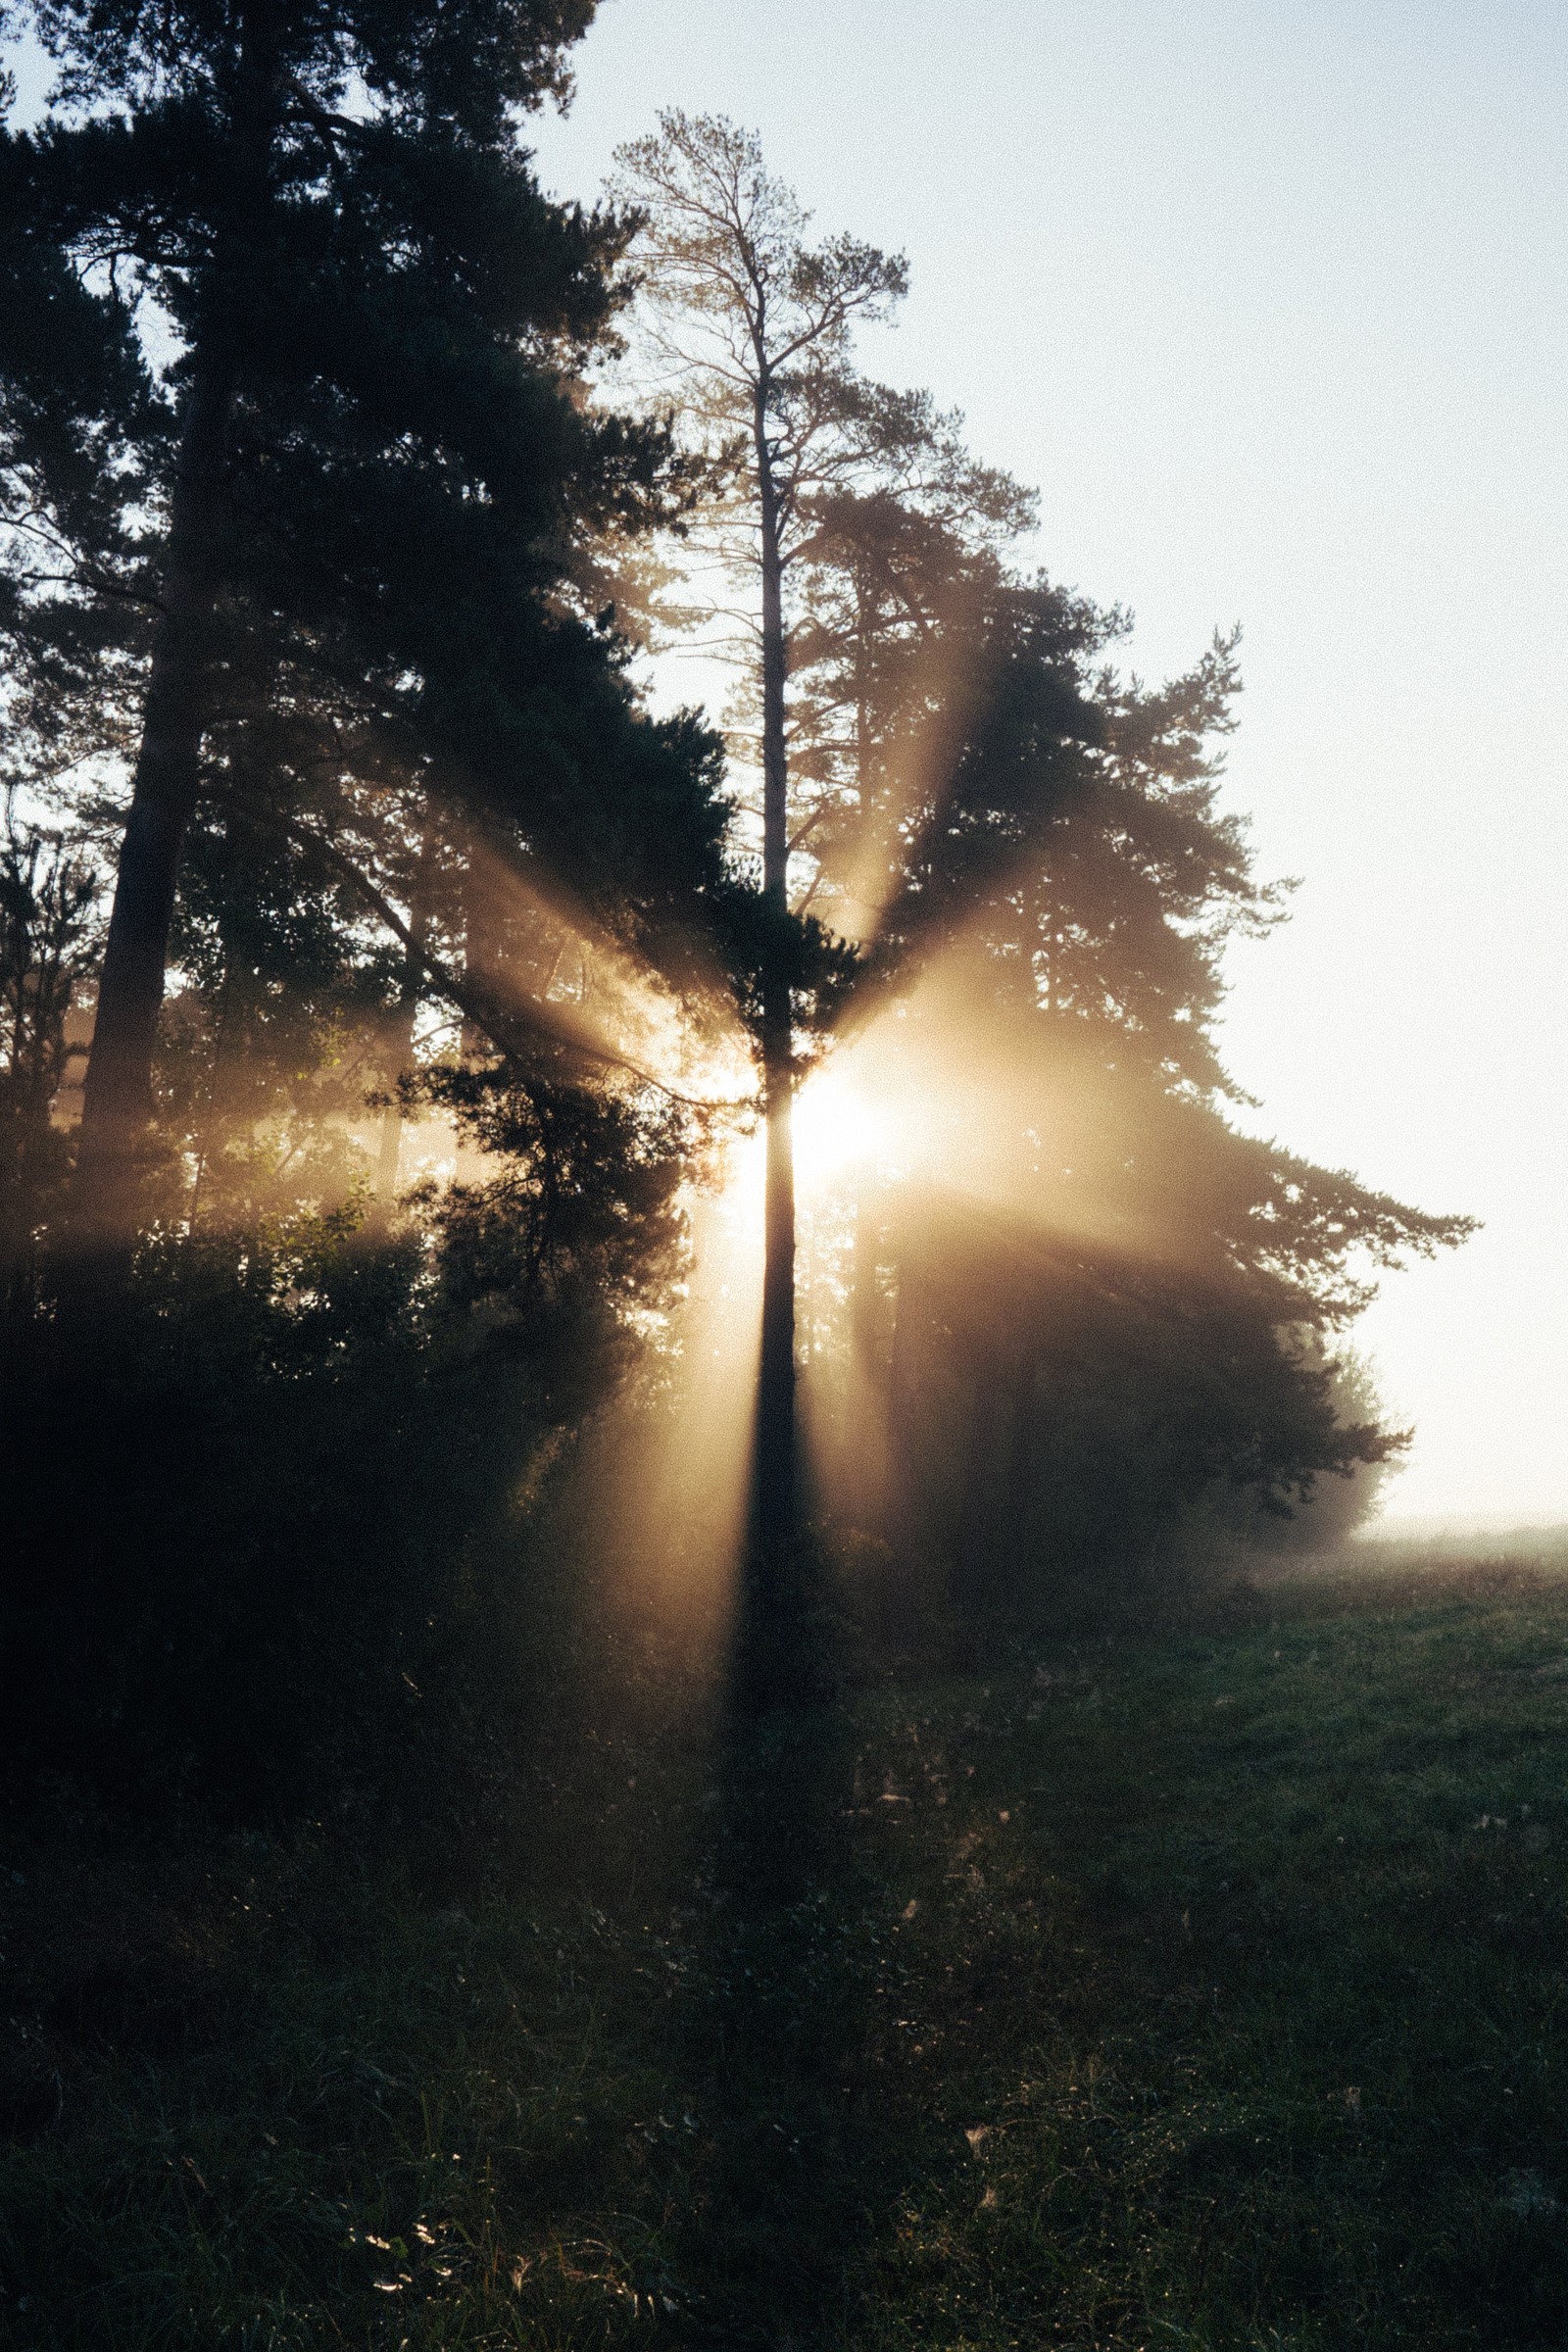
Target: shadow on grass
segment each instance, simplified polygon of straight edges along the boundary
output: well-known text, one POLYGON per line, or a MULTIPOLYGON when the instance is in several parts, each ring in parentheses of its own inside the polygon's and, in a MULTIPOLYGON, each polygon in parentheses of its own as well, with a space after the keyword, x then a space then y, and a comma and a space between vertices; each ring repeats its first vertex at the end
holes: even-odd
POLYGON ((882 2185, 891 2200, 901 2178, 901 2148, 876 2096, 885 1897, 868 1880, 854 1841, 856 1723, 835 1693, 834 1633, 812 1559, 804 1547, 760 1590, 755 1577, 744 1594, 710 1801, 714 1831, 706 1865, 694 1982, 677 2023, 678 2063, 703 2125, 704 2178, 678 2240, 676 2271, 694 2297, 680 2340, 700 2345, 842 2345, 854 2330, 882 2185))

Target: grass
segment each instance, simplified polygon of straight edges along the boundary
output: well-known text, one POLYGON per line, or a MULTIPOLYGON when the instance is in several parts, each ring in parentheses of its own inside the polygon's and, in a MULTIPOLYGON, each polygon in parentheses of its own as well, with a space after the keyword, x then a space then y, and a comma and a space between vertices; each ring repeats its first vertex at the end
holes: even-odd
POLYGON ((1544 1573, 1375 1572, 1281 1581, 1221 1629, 1048 1654, 1004 1673, 861 1693, 726 1776, 688 1742, 606 1739, 453 1902, 421 1875, 344 1861, 341 1838, 127 1851, 60 1790, 18 1813, 0 1846, 0 1933, 10 1979, 0 2100, 0 2341, 35 2352, 282 2352, 283 2347, 820 2346, 838 2352, 997 2352, 1015 2345, 1184 2352, 1564 2346, 1568 2333, 1568 1581, 1544 1573), (788 1825, 797 1842, 790 1891, 757 1871, 788 1825))

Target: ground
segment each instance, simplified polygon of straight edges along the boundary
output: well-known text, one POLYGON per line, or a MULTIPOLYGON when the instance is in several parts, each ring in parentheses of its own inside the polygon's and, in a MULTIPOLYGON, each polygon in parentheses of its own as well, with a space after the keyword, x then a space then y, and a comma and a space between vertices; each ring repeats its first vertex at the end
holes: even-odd
POLYGON ((0 1910, 9 1983, 0 2086, 0 2341, 35 2352, 281 2352, 282 2347, 817 2346, 832 2352, 998 2352, 1005 2346, 1249 2352, 1568 2344, 1568 1579, 1527 1570, 1288 1577, 1204 1628, 1022 1654, 1004 1671, 858 1690, 723 1770, 696 1737, 598 1739, 590 1771, 563 1768, 550 1814, 434 1891, 429 1869, 349 1859, 343 1833, 139 1839, 61 1786, 34 1792, 10 1817, 0 1910))

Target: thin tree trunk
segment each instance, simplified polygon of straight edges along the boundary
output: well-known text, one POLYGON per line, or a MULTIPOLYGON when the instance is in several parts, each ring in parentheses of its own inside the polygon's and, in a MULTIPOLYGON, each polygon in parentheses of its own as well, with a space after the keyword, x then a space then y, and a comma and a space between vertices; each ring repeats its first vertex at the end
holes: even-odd
POLYGON ((1023 1589, 1026 1566, 1033 1567, 1032 1542, 1035 1491, 1035 1442, 1037 1434, 1034 1409, 1037 1375, 1036 1348, 1032 1332, 1026 1329, 1020 1338, 1012 1382, 1012 1414, 1005 1478, 1003 1525, 1006 1552, 1002 1575, 1010 1600, 1023 1589))
MULTIPOLYGON (((464 937, 464 966, 466 977, 495 992, 501 959, 503 925, 498 908, 494 855, 483 827, 475 820, 455 819, 454 839, 464 860, 460 889, 464 937)), ((487 1034, 471 1015, 465 1014, 461 1035, 461 1049, 465 1056, 475 1056, 490 1049, 487 1034)))
POLYGON ((896 1286, 888 1340, 883 1449, 883 1504, 876 1526, 888 1544, 906 1592, 905 1610, 911 1627, 917 1614, 913 1591, 917 1529, 930 1517, 926 1474, 935 1448, 920 1444, 919 1407, 928 1383, 929 1351, 926 1327, 930 1310, 926 1290, 923 1240, 914 1221, 906 1212, 895 1232, 892 1254, 896 1265, 896 1286))
POLYGON ((879 1198, 873 1171, 863 1170, 857 1190, 851 1275, 849 1371, 839 1422, 840 1478, 854 1495, 857 1523, 867 1528, 880 1524, 886 1505, 890 1371, 879 1273, 881 1235, 876 1209, 879 1198))
POLYGON ((755 434, 759 481, 762 605, 763 896, 776 929, 762 982, 762 1053, 767 1133, 762 1316, 757 1444, 757 1524, 760 1563, 765 1575, 783 1563, 797 1532, 797 1471, 795 1327, 796 1219, 792 1121, 794 1076, 791 993, 788 973, 778 962, 786 938, 788 846, 785 713, 786 656, 782 611, 782 572, 777 493, 767 436, 766 380, 757 389, 755 434))
MULTIPOLYGON (((400 1166, 403 1115, 395 1093, 382 1109, 375 1181, 375 1222, 388 1218, 395 1203, 400 1166)), ((393 1087, 410 1064, 416 1003, 416 999, 400 1004, 389 1038, 389 1061, 395 1065, 390 1074, 393 1087)))
POLYGON ((195 1174, 187 1216, 187 1231, 193 1237, 197 1229, 202 1194, 210 1159, 211 1140, 219 1118, 219 1105, 235 993, 234 963, 229 959, 220 994, 214 1041, 213 1060, 208 1090, 207 1118, 202 1130, 195 1174))
MULTIPOLYGON (((428 939, 430 924, 430 885, 435 854, 434 824, 426 814, 410 893, 409 916, 410 938, 407 946, 399 1003, 388 1034, 390 1073, 394 1088, 401 1077, 412 1068, 414 1035, 424 971, 422 953, 428 939)), ((389 1215, 396 1198, 403 1124, 402 1111, 395 1094, 383 1109, 375 1189, 380 1215, 389 1215)))
POLYGON ((955 1569, 959 1585, 958 1605, 971 1611, 994 1594, 997 1561, 997 1509, 999 1479, 999 1435, 1004 1392, 1004 1371, 996 1354, 980 1339, 973 1370, 973 1387, 955 1548, 955 1569))

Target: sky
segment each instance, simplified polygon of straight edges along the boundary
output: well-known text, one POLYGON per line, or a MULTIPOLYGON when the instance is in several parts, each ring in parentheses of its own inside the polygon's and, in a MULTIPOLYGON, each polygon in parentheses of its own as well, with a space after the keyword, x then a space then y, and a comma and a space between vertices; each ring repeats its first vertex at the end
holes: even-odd
POLYGON ((1289 926, 1233 954, 1224 1048, 1264 1130, 1420 1206, 1478 1214, 1486 1230, 1457 1254, 1393 1278, 1356 1334, 1377 1359, 1391 1412, 1417 1434, 1391 1514, 1511 1522, 1568 1516, 1568 11, 1556 0, 602 0, 570 113, 530 129, 547 185, 592 198, 619 141, 650 127, 661 105, 727 113, 751 127, 818 220, 908 253, 913 287, 897 331, 867 339, 864 364, 966 411, 973 448, 1041 489, 1039 555, 1055 577, 1137 615, 1129 660, 1148 678, 1188 664, 1215 630, 1240 622, 1246 690, 1229 763, 1229 805, 1250 813, 1261 869, 1300 878, 1289 926))
POLYGON ((1288 927, 1232 955, 1224 1049, 1264 1128, 1299 1151, 1428 1208, 1477 1214, 1486 1230, 1457 1254, 1396 1277, 1356 1330, 1415 1448, 1390 1498, 1391 1517, 1568 1518, 1568 11, 1555 3, 1197 0, 602 0, 569 115, 531 131, 547 185, 591 197, 618 141, 650 127, 661 105, 723 112, 752 127, 826 231, 842 227, 908 254, 913 285, 898 330, 866 341, 865 365, 965 410, 973 447, 1041 489, 1040 556, 1055 577, 1136 613, 1130 663, 1149 678, 1185 665, 1217 628, 1242 624, 1245 694, 1229 762, 1228 803, 1250 814, 1262 870, 1300 878, 1288 927))

